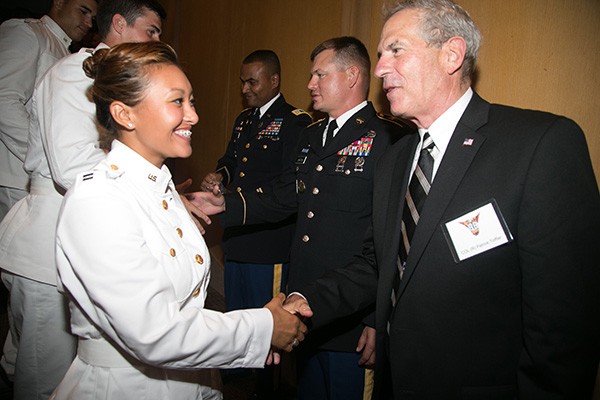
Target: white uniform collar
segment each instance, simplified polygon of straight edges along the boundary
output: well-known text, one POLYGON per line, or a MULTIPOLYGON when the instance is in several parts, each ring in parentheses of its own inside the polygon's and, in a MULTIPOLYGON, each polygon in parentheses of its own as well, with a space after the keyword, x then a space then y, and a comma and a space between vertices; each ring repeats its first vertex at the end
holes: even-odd
POLYGON ((259 118, 263 118, 262 117, 276 100, 281 96, 281 93, 279 93, 268 102, 266 104, 259 108, 259 118))
POLYGON ((457 125, 469 103, 473 95, 473 90, 469 87, 467 91, 449 108, 439 117, 434 122, 428 129, 423 129, 419 128, 419 133, 421 137, 421 142, 425 132, 428 131, 441 155, 444 155, 447 147, 454 131, 455 131, 457 125))
MULTIPOLYGON (((349 110, 344 113, 337 118, 335 119, 338 127, 338 130, 342 128, 345 123, 355 114, 360 110, 366 106, 368 102, 366 100, 349 110)), ((329 117, 328 124, 334 119, 330 117, 329 117)))
POLYGON ((143 186, 163 196, 167 192, 172 176, 167 166, 163 164, 162 168, 158 168, 144 158, 139 154, 118 140, 113 140, 111 150, 107 156, 106 161, 112 170, 128 175, 130 179, 143 186))
POLYGON ((45 23, 48 27, 50 31, 60 39, 64 43, 66 48, 70 47, 72 40, 56 22, 48 15, 44 15, 40 20, 45 23))

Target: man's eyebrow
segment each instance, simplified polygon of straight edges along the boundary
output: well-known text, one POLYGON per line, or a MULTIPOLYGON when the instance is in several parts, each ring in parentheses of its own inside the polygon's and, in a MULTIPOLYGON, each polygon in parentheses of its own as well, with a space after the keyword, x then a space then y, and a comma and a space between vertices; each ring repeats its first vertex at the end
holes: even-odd
POLYGON ((86 6, 84 5, 80 5, 80 8, 84 10, 89 13, 92 13, 92 10, 86 6))

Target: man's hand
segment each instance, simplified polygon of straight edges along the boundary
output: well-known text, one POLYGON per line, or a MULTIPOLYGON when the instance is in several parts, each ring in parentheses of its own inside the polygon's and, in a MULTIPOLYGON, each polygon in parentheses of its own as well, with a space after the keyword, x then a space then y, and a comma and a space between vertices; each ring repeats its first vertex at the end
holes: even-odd
POLYGON ((285 301, 283 306, 287 311, 291 313, 299 316, 303 318, 307 318, 312 317, 313 313, 306 299, 301 296, 297 294, 291 294, 285 301))
POLYGON ((274 348, 280 349, 289 352, 303 340, 307 330, 306 325, 302 323, 300 319, 283 308, 283 302, 286 296, 281 292, 269 302, 265 307, 271 311, 274 323, 273 328, 273 333, 271 343, 274 348))
POLYGON ((366 368, 370 369, 374 369, 375 365, 376 330, 366 325, 359 339, 358 345, 356 349, 357 353, 362 351, 362 356, 358 363, 360 365, 362 365, 366 368))
POLYGON ((190 202, 202 212, 207 215, 213 215, 225 211, 225 200, 224 196, 220 193, 217 186, 213 187, 213 192, 200 192, 186 193, 185 195, 190 202))
POLYGON ((188 178, 187 180, 180 184, 176 185, 176 189, 179 194, 183 204, 197 227, 202 235, 205 235, 205 230, 201 223, 200 223, 198 219, 203 220, 209 226, 212 222, 209 217, 198 208, 191 203, 183 194, 191 186, 192 180, 188 178))

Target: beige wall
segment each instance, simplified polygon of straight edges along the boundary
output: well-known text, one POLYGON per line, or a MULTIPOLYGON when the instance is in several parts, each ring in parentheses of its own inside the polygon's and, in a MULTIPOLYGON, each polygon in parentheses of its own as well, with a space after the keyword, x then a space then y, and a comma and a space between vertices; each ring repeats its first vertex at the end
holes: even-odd
MULTIPOLYGON (((328 38, 341 35, 355 35, 367 45, 374 63, 381 26, 381 7, 385 0, 308 0, 300 1, 270 0, 160 0, 169 13, 163 38, 177 49, 195 90, 201 122, 195 127, 193 141, 194 153, 190 159, 175 161, 175 176, 179 180, 190 175, 197 185, 204 174, 212 169, 223 152, 229 139, 234 119, 243 107, 239 89, 239 66, 245 55, 258 48, 268 48, 277 51, 282 63, 282 90, 289 102, 299 107, 310 109, 310 97, 306 88, 310 67, 309 54, 318 43, 328 38)), ((539 109, 568 116, 578 122, 586 134, 596 174, 600 176, 600 57, 598 46, 600 39, 600 0, 458 0, 470 13, 482 31, 484 40, 478 64, 476 90, 489 101, 527 108, 539 109)), ((379 110, 385 111, 389 108, 381 92, 380 81, 373 78, 370 96, 379 110)))

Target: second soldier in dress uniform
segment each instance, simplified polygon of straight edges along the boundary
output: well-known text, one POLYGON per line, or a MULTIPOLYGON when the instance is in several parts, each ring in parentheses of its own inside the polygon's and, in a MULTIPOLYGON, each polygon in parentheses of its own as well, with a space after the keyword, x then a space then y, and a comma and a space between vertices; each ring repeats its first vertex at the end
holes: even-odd
MULTIPOLYGON (((222 226, 246 225, 280 220, 298 211, 298 220, 292 245, 290 272, 288 286, 290 292, 332 269, 344 266, 353 254, 360 252, 364 233, 370 222, 372 210, 372 183, 376 162, 388 146, 406 134, 414 131, 402 121, 376 112, 372 104, 366 101, 370 77, 370 60, 366 49, 360 41, 351 37, 343 37, 328 40, 316 47, 311 56, 313 63, 309 85, 315 110, 327 113, 328 117, 309 126, 303 131, 294 156, 286 170, 270 193, 249 195, 245 191, 225 195, 226 211, 219 216, 222 226)), ((373 364, 374 331, 363 324, 368 315, 360 314, 340 321, 325 332, 313 332, 299 348, 297 400, 327 398, 362 399, 366 372, 361 366, 373 364), (360 335, 369 345, 358 344, 360 335), (357 347, 366 350, 357 352, 357 347)), ((214 203, 220 201, 219 197, 201 196, 203 200, 214 203)))

